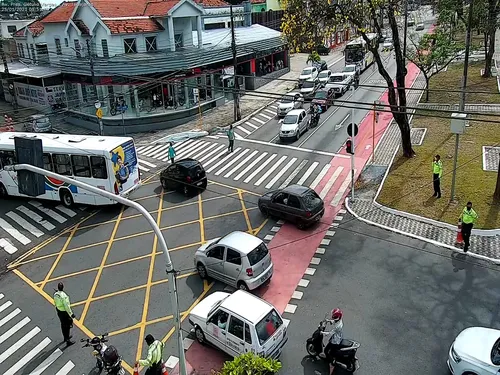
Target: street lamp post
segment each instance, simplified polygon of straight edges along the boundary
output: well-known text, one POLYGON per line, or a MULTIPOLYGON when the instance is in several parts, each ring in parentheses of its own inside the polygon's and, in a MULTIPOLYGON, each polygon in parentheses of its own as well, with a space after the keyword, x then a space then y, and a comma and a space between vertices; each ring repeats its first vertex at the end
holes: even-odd
POLYGON ((176 282, 175 277, 175 272, 169 253, 168 247, 160 229, 151 215, 143 206, 133 201, 87 184, 62 175, 57 174, 28 164, 20 164, 4 167, 5 170, 13 171, 26 170, 59 180, 73 185, 96 194, 118 202, 126 206, 134 208, 140 212, 150 225, 158 239, 161 248, 165 256, 166 270, 168 278, 169 295, 170 295, 178 342, 180 374, 187 375, 186 364, 181 327, 181 316, 178 304, 178 299, 176 282))

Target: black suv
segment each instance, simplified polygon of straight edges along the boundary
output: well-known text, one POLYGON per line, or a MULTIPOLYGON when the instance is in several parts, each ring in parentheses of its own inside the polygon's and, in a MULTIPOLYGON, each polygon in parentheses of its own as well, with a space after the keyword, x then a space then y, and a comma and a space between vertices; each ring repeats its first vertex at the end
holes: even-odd
POLYGON ((206 173, 201 163, 196 160, 189 158, 185 158, 174 163, 169 166, 160 173, 160 181, 163 189, 171 191, 174 190, 182 192, 187 196, 191 194, 200 192, 202 190, 206 189, 207 185, 207 180, 206 173))

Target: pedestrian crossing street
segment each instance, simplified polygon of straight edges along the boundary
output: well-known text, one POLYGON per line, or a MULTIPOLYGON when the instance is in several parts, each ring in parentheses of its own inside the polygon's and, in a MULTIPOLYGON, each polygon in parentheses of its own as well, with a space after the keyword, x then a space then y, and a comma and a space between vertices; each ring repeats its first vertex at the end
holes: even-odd
POLYGON ((24 315, 20 309, 13 306, 12 302, 5 297, 4 294, 0 293, 0 374, 7 375, 23 374, 26 375, 66 375, 71 373, 75 366, 71 360, 66 360, 62 357, 63 353, 61 349, 49 346, 52 342, 49 337, 43 338, 42 330, 37 326, 32 323, 30 318, 24 315))
POLYGON ((0 219, 0 247, 10 255, 14 254, 19 250, 19 246, 26 246, 31 245, 38 239, 47 234, 52 234, 57 228, 66 225, 67 221, 77 216, 84 208, 69 209, 61 205, 54 206, 34 200, 26 201, 20 201, 21 204, 14 209, 4 214, 0 219))
MULTIPOLYGON (((193 158, 202 163, 210 179, 234 186, 241 186, 247 190, 263 192, 273 189, 280 189, 292 184, 298 184, 311 187, 324 199, 337 180, 343 180, 338 192, 330 203, 334 206, 339 204, 346 190, 350 188, 351 176, 351 169, 340 166, 333 168, 330 163, 333 156, 318 155, 298 149, 284 148, 269 145, 254 149, 255 144, 247 141, 240 141, 232 154, 227 152, 227 143, 221 143, 213 138, 206 137, 197 139, 192 139, 175 145, 176 155, 176 160, 188 157, 193 158), (325 185, 319 183, 329 175, 325 185)), ((149 164, 153 164, 152 160, 156 160, 157 165, 162 168, 168 165, 168 144, 141 146, 137 148, 140 164, 145 162, 147 157, 149 164)))
POLYGON ((276 117, 277 110, 278 106, 277 102, 274 102, 246 121, 240 124, 234 128, 235 136, 236 139, 242 139, 247 137, 256 130, 265 124, 269 121, 276 117))

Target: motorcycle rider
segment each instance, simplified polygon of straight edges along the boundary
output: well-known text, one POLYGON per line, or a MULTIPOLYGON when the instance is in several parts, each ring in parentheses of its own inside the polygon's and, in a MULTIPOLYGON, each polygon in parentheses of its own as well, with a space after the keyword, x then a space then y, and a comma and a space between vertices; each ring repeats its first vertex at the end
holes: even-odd
POLYGON ((311 115, 312 113, 312 117, 311 121, 314 122, 315 122, 316 125, 319 124, 320 117, 321 111, 322 113, 321 106, 318 104, 312 104, 310 110, 311 115))
POLYGON ((320 355, 323 358, 327 358, 331 361, 335 352, 340 348, 343 337, 343 323, 342 319, 343 313, 341 309, 336 308, 331 311, 331 320, 327 319, 327 323, 332 325, 331 331, 325 332, 323 333, 324 337, 328 337, 328 343, 324 349, 324 354, 320 355))

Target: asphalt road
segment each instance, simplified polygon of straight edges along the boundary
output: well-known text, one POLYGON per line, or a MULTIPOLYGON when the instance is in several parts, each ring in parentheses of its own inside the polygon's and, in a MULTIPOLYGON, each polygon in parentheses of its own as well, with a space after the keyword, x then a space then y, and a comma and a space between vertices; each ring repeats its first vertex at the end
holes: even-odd
MULTIPOLYGON (((497 286, 500 273, 498 267, 421 242, 352 220, 350 216, 346 214, 325 252, 314 276, 304 276, 311 280, 307 288, 298 287, 304 294, 294 315, 285 313, 284 317, 290 319, 289 340, 281 357, 283 368, 280 373, 312 375, 331 374, 323 361, 312 361, 306 356, 305 341, 310 336, 325 313, 338 306, 344 311, 344 336, 360 342, 361 346, 358 353, 361 368, 355 373, 361 375, 412 374, 445 375, 449 373, 446 363, 449 347, 458 333, 465 328, 473 326, 500 328, 498 317, 500 310, 500 291, 497 286)), ((335 374, 343 374, 340 368, 335 374)))

